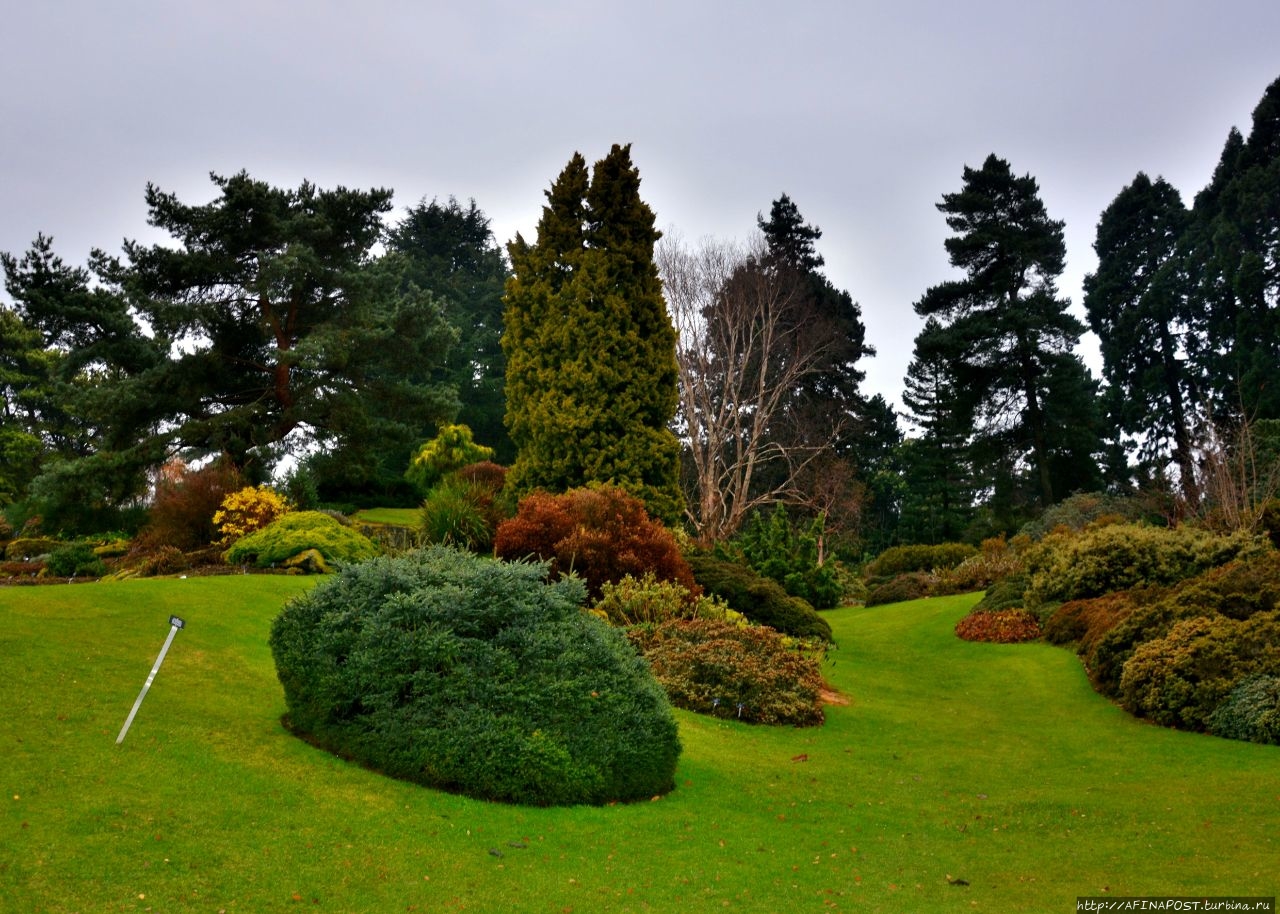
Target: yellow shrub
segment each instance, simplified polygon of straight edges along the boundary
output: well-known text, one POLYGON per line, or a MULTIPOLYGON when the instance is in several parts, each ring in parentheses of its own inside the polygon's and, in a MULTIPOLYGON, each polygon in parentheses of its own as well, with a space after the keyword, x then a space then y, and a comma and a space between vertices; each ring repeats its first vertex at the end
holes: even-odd
POLYGON ((265 527, 277 518, 291 510, 292 506, 285 497, 268 486, 244 487, 227 496, 213 516, 213 523, 222 535, 222 544, 228 544, 265 527))

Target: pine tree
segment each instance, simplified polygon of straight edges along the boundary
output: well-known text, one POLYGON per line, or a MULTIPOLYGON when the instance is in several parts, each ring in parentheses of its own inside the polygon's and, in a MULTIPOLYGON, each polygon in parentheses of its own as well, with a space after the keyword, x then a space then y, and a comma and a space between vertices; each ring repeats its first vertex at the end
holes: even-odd
POLYGON ((1176 189, 1163 180, 1140 173, 1101 214, 1094 247, 1099 259, 1098 271, 1085 277, 1085 305, 1090 326, 1100 339, 1104 364, 1103 375, 1114 396, 1109 396, 1117 431, 1139 441, 1143 454, 1159 471, 1170 453, 1178 470, 1184 497, 1192 507, 1199 501, 1192 436, 1199 380, 1188 363, 1187 353, 1197 348, 1192 329, 1197 320, 1188 298, 1186 276, 1179 249, 1190 217, 1176 189))
POLYGON ((972 519, 975 494, 968 445, 972 420, 950 360, 953 348, 940 322, 931 315, 916 338, 902 398, 921 434, 908 440, 901 450, 905 481, 898 534, 904 542, 935 543, 961 540, 972 519))
POLYGON ((1007 162, 991 154, 980 169, 965 167, 961 191, 944 195, 938 208, 955 234, 944 242, 952 265, 966 273, 963 279, 945 282, 928 290, 914 306, 919 316, 939 318, 937 341, 956 378, 957 413, 973 416, 975 465, 994 468, 994 476, 985 482, 1002 503, 1000 525, 1016 524, 1016 514, 1034 506, 1042 509, 1076 488, 1095 488, 1101 480, 1095 459, 1101 444, 1092 383, 1082 362, 1072 351, 1084 329, 1057 292, 1056 281, 1066 265, 1062 223, 1049 218, 1032 176, 1015 177, 1007 162), (1029 469, 1028 487, 1016 476, 1025 462, 1029 469))
POLYGON ((863 435, 867 418, 866 402, 860 388, 866 374, 859 366, 862 360, 875 354, 874 348, 868 345, 860 307, 846 290, 837 289, 821 271, 825 261, 815 248, 822 235, 821 229, 805 222, 793 200, 784 193, 772 204, 768 220, 759 214, 757 223, 767 242, 769 257, 760 267, 789 274, 797 289, 797 302, 792 308, 798 319, 822 327, 829 338, 820 364, 808 372, 785 408, 787 435, 802 443, 813 444, 830 441, 841 456, 851 457, 863 435))
POLYGON ((503 345, 507 360, 507 426, 518 453, 506 485, 518 493, 541 489, 557 492, 592 483, 613 483, 642 499, 652 514, 672 522, 680 516, 679 444, 669 428, 677 403, 674 329, 667 314, 652 250, 659 237, 652 212, 639 196, 640 175, 630 159, 630 146, 617 146, 588 173, 584 158, 576 153, 549 190, 535 244, 517 236, 509 248, 514 273, 506 288, 503 345))
POLYGON ((1209 376, 1217 418, 1244 413, 1250 420, 1280 418, 1280 386, 1275 380, 1280 361, 1280 227, 1280 78, 1270 84, 1254 111, 1252 127, 1247 141, 1233 128, 1210 185, 1197 196, 1193 210, 1195 223, 1187 239, 1188 258, 1198 281, 1196 299, 1205 316, 1205 346, 1201 357, 1209 376))
POLYGON ((479 443, 494 448, 496 461, 508 465, 516 454, 505 427, 504 359, 501 347, 503 288, 509 272, 505 255, 495 240, 488 219, 472 200, 465 208, 452 196, 447 203, 424 200, 407 211, 402 221, 388 232, 388 248, 406 259, 404 281, 431 294, 458 336, 434 378, 457 389, 460 409, 455 421, 471 428, 479 443))

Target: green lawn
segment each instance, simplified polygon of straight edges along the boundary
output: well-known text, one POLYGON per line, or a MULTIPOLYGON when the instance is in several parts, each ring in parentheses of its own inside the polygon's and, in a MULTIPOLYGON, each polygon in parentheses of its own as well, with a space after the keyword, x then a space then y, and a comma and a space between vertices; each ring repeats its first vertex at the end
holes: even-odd
POLYGON ((1 756, 0 912, 186 911, 489 912, 885 911, 1069 912, 1080 894, 1275 894, 1279 884, 1280 750, 1161 729, 1136 722, 1092 692, 1071 653, 1041 645, 1000 646, 960 643, 950 629, 975 598, 956 597, 828 614, 840 643, 826 671, 851 704, 832 708, 820 730, 763 729, 680 714, 684 750, 675 793, 654 802, 602 808, 528 809, 487 804, 387 780, 303 744, 280 728, 283 701, 265 641, 281 602, 311 583, 303 578, 240 576, 0 589, 1 756), (114 740, 167 634, 170 613, 187 619, 123 746, 114 740))
POLYGON ((353 519, 360 523, 379 524, 417 528, 421 521, 421 509, 417 507, 411 508, 396 508, 385 507, 365 509, 361 510, 355 514, 353 519))

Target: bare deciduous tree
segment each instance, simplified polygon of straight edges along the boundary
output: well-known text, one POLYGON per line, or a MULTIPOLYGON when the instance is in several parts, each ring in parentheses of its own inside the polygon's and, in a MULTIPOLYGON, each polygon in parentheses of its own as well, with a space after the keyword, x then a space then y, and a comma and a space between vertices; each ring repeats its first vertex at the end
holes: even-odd
POLYGON ((805 469, 829 450, 850 417, 835 409, 828 418, 830 434, 816 441, 807 416, 805 434, 795 434, 790 427, 797 418, 788 414, 790 398, 803 381, 819 371, 836 336, 830 322, 806 307, 799 274, 770 262, 764 239, 758 235, 745 245, 708 239, 691 248, 670 232, 658 245, 655 257, 663 279, 667 303, 677 334, 680 400, 676 429, 688 451, 687 514, 700 543, 705 545, 733 536, 753 508, 779 501, 802 502, 798 481, 805 469))

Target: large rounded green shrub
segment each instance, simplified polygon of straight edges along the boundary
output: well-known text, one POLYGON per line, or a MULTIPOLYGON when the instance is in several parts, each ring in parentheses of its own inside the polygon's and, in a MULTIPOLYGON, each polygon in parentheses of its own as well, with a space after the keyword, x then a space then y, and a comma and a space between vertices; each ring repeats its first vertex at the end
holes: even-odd
POLYGON ((270 642, 287 703, 289 727, 315 743, 392 776, 480 798, 534 805, 564 805, 645 799, 672 789, 680 747, 675 720, 666 695, 621 633, 578 607, 586 594, 581 581, 571 577, 548 583, 546 564, 507 563, 439 546, 344 568, 339 575, 291 602, 274 622, 270 642))
POLYGON ((313 549, 327 563, 354 563, 371 558, 377 554, 377 548, 370 539, 352 528, 345 526, 329 514, 317 511, 304 511, 285 514, 265 527, 237 540, 224 555, 227 562, 233 564, 253 564, 265 568, 282 564, 313 549))
POLYGON ((779 583, 758 574, 748 566, 725 560, 708 553, 691 553, 687 559, 697 582, 707 593, 721 598, 734 610, 756 624, 768 626, 784 634, 805 638, 815 637, 825 641, 832 641, 832 631, 828 622, 805 600, 788 594, 779 583))

